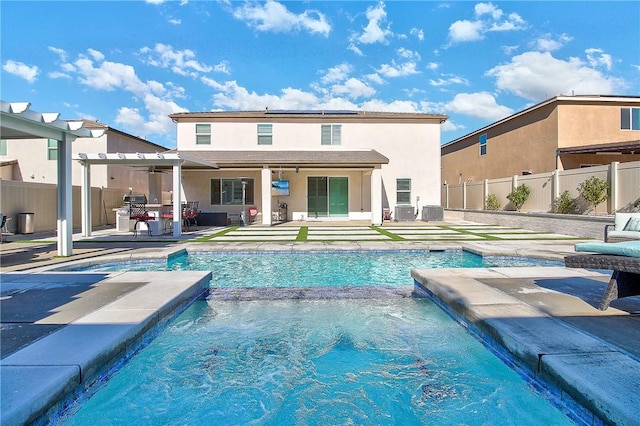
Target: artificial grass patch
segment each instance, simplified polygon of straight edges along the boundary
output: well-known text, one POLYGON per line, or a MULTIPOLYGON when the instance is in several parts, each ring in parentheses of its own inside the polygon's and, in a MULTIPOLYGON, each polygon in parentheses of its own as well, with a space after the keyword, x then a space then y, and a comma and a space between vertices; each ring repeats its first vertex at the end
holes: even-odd
POLYGON ((295 241, 307 241, 308 233, 308 227, 306 226, 301 226, 298 232, 298 234, 295 241))
POLYGON ((380 233, 381 234, 386 236, 390 238, 391 240, 396 241, 403 241, 406 239, 405 238, 390 232, 377 226, 371 224, 370 228, 380 233))
POLYGON ((236 226, 225 229, 224 229, 214 234, 206 236, 201 237, 194 240, 192 241, 199 242, 206 242, 218 237, 222 236, 230 232, 237 230, 240 226, 236 226))

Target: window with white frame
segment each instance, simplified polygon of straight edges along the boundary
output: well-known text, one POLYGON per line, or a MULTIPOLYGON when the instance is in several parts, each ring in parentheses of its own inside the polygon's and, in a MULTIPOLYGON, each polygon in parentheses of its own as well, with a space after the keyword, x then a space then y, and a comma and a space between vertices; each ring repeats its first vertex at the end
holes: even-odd
POLYGON ((249 205, 254 204, 254 179, 215 179, 211 179, 211 205, 249 205))
POLYGON ((396 181, 396 200, 397 204, 411 204, 411 178, 397 178, 396 181))
POLYGON ((341 145, 341 125, 321 125, 321 145, 341 145))
POLYGON ((487 151, 487 134, 483 134, 479 136, 479 155, 482 156, 486 155, 487 151))
POLYGON ((272 130, 272 124, 258 124, 257 129, 258 145, 272 145, 272 139, 273 135, 272 130))
POLYGON ((621 130, 640 130, 640 108, 621 108, 621 130))
POLYGON ((47 159, 50 160, 57 160, 58 158, 58 141, 54 139, 48 139, 47 144, 47 159))
POLYGON ((6 156, 7 154, 7 140, 5 139, 1 139, 0 142, 0 155, 6 156))
POLYGON ((211 144, 211 124, 196 124, 196 144, 211 144))

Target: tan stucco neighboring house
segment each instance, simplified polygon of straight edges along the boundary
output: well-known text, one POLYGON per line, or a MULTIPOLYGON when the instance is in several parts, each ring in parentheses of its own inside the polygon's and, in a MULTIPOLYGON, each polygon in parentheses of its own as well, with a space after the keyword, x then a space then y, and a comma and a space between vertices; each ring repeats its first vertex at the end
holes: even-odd
POLYGON ((257 222, 267 225, 286 220, 369 220, 374 224, 382 223, 384 208, 393 213, 396 206, 413 207, 440 204, 440 144, 441 124, 448 118, 444 115, 396 112, 265 110, 261 111, 234 111, 177 113, 169 116, 177 123, 177 150, 179 154, 216 163, 219 169, 183 167, 183 183, 186 200, 197 200, 201 211, 222 212, 245 215, 255 213, 257 222))
MULTIPOLYGON (((57 184, 56 160, 58 155, 57 141, 44 139, 26 139, 12 140, 0 141, 0 162, 2 173, 2 179, 28 182, 57 184)), ((86 152, 95 153, 133 153, 137 152, 144 153, 165 152, 167 148, 138 137, 126 133, 104 124, 88 120, 81 120, 85 129, 104 129, 104 134, 96 138, 78 138, 72 142, 72 153, 86 152)), ((93 187, 116 188, 131 188, 135 192, 147 193, 149 185, 149 169, 120 165, 100 165, 92 168, 91 182, 93 187)), ((81 186, 81 165, 76 162, 72 162, 72 185, 81 186)), ((162 186, 167 189, 171 187, 171 178, 162 176, 162 186)))
POLYGON ((572 169, 588 166, 640 160, 640 97, 626 96, 566 96, 558 95, 443 145, 441 149, 442 159, 442 183, 456 184, 526 174, 530 174, 572 169))

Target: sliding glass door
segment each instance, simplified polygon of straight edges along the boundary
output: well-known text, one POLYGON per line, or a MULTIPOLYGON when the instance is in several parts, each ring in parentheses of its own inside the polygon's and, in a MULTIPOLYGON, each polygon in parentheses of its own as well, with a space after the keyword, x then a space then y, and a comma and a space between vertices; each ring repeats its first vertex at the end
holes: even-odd
POLYGON ((315 177, 308 177, 308 183, 307 187, 308 191, 308 218, 333 216, 338 217, 348 217, 348 177, 315 177))

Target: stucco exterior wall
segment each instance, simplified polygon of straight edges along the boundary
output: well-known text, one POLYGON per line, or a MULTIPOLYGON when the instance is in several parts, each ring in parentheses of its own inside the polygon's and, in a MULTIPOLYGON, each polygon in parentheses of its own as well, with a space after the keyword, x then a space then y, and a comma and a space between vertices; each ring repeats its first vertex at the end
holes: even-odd
POLYGON ((639 160, 637 155, 564 154, 556 159, 556 149, 589 145, 635 141, 640 140, 640 130, 620 130, 620 112, 622 107, 639 108, 640 98, 582 97, 568 97, 560 96, 476 131, 442 147, 442 180, 452 184, 458 184, 468 181, 478 181, 528 173, 545 173, 556 169, 565 170, 595 164, 607 164, 614 161, 623 162, 639 160), (487 134, 487 152, 483 157, 479 153, 479 135, 487 134))
MULTIPOLYGON (((304 123, 272 122, 273 145, 257 145, 257 122, 242 123, 238 122, 211 123, 211 145, 195 145, 195 122, 177 123, 177 137, 178 149, 182 151, 197 150, 338 150, 373 149, 389 158, 389 164, 382 165, 383 197, 383 205, 394 210, 396 203, 396 178, 410 178, 412 183, 411 195, 412 205, 440 205, 440 124, 425 123, 341 122, 338 117, 333 121, 304 123), (333 146, 321 146, 321 124, 341 124, 341 145, 333 146)), ((367 188, 363 187, 361 175, 363 171, 346 171, 341 174, 333 170, 324 174, 330 176, 349 176, 351 205, 360 198, 358 195, 369 188, 370 181, 367 177, 367 188)), ((361 205, 349 207, 355 211, 370 209, 368 202, 361 205)), ((295 176, 296 182, 304 176, 295 176)), ((303 188, 306 194, 306 177, 303 188)), ((307 169, 300 172, 310 173, 307 169)), ((268 120, 260 123, 269 124, 268 120)), ((369 200, 368 195, 362 199, 369 200)), ((289 210, 296 207, 290 205, 289 210)))

